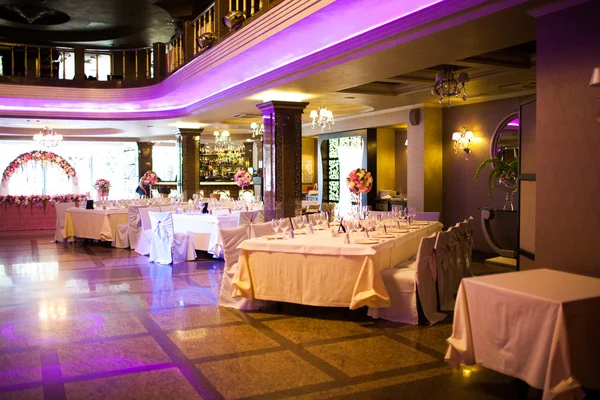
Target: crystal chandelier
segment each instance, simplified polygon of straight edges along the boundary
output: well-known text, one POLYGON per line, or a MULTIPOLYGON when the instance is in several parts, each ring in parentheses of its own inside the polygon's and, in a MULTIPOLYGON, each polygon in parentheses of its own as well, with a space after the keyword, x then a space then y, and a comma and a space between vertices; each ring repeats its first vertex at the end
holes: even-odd
POLYGON ((252 130, 252 137, 254 138, 260 136, 260 139, 263 140, 264 132, 264 126, 262 122, 256 123, 258 122, 252 122, 250 126, 252 130))
POLYGON ((321 132, 323 132, 325 128, 331 129, 331 125, 335 125, 335 122, 332 111, 329 110, 325 107, 319 107, 318 110, 312 110, 309 115, 312 120, 312 125, 313 131, 317 125, 321 127, 321 132))
POLYGON ((468 74, 464 72, 460 73, 456 79, 453 70, 449 69, 450 70, 443 69, 436 74, 435 83, 431 90, 431 95, 435 96, 439 96, 439 104, 443 103, 444 98, 448 98, 448 106, 451 107, 451 97, 458 97, 462 94, 463 101, 467 101, 467 97, 465 83, 469 81, 468 74))
POLYGON ((47 127, 44 127, 41 131, 33 136, 33 140, 42 145, 49 148, 55 147, 63 140, 63 136, 61 134, 57 134, 54 130, 47 127))
POLYGON ((231 138, 230 134, 228 130, 218 130, 214 131, 215 143, 215 147, 214 147, 217 152, 224 152, 228 151, 231 145, 231 138))

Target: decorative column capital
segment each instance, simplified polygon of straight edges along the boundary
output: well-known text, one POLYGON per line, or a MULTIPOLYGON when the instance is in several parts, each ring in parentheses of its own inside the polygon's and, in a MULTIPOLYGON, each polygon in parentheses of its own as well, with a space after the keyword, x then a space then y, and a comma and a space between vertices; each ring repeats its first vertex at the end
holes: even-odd
POLYGON ((175 130, 176 134, 179 133, 182 137, 189 136, 200 136, 204 129, 202 128, 193 128, 195 129, 189 128, 179 128, 175 130))
POLYGON ((261 112, 264 116, 272 113, 302 114, 305 108, 308 106, 309 102, 296 102, 284 101, 272 100, 274 101, 269 101, 258 104, 256 106, 261 112))

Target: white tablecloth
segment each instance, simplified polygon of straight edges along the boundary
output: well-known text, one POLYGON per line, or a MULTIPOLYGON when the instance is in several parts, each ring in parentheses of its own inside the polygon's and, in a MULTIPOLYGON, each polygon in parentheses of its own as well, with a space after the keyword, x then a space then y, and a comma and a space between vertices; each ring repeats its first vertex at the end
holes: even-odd
MULTIPOLYGON (((263 238, 246 240, 240 246, 241 251, 237 270, 232 281, 233 297, 288 302, 308 305, 346 307, 354 309, 364 306, 377 307, 389 307, 389 299, 379 271, 395 266, 415 255, 420 238, 441 228, 441 224, 436 223, 404 233, 376 244, 344 244, 344 236, 333 238, 328 231, 317 232, 313 235, 303 235, 287 240, 267 240, 263 238)), ((363 233, 355 233, 351 235, 353 241, 363 238, 363 233)))
POLYGON ((128 210, 125 208, 108 208, 104 210, 100 208, 91 210, 76 208, 69 208, 66 213, 64 233, 64 237, 75 237, 108 241, 112 241, 114 238, 116 226, 120 224, 128 224, 128 210))
POLYGON ((600 390, 600 279, 545 269, 534 270, 463 279, 457 296, 454 318, 453 335, 447 340, 450 344, 445 359, 456 368, 461 363, 469 365, 477 364, 524 381, 533 387, 544 390, 543 399, 562 398, 579 398, 579 386, 600 390))
POLYGON ((220 234, 220 229, 225 229, 239 226, 239 213, 213 215, 196 213, 198 214, 173 214, 173 220, 175 233, 186 233, 190 235, 194 243, 195 250, 207 251, 212 254, 219 257, 222 255, 222 240, 220 234))

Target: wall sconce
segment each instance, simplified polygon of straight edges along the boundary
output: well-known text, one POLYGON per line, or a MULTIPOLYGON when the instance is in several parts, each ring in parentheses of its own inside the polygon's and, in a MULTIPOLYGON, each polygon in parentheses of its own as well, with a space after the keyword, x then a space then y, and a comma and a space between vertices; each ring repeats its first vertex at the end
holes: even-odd
POLYGON ((463 127, 462 131, 453 133, 452 138, 455 154, 458 154, 459 149, 465 152, 465 159, 467 159, 468 154, 471 153, 471 142, 474 137, 473 131, 468 131, 466 127, 463 127))
MULTIPOLYGON (((595 67, 593 71, 592 76, 588 85, 592 87, 596 87, 600 86, 600 67, 595 67)), ((597 120, 600 121, 600 113, 597 117, 597 120)))

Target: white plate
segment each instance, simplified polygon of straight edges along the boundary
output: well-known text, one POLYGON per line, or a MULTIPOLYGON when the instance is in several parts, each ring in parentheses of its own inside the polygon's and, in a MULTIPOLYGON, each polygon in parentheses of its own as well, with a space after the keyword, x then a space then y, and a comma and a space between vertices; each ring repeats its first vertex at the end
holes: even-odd
POLYGON ((375 238, 394 238, 397 236, 390 234, 378 234, 373 236, 375 238))

